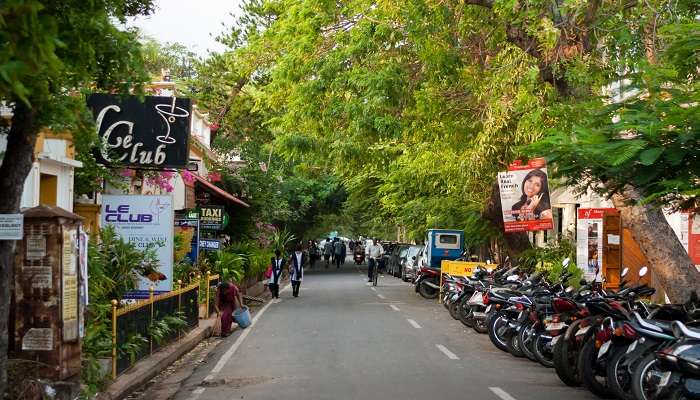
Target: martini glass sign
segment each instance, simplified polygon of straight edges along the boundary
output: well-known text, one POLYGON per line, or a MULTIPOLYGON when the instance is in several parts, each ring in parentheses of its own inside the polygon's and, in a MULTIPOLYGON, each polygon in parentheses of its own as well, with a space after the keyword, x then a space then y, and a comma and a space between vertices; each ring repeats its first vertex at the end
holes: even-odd
POLYGON ((186 118, 190 115, 188 111, 180 107, 176 107, 176 97, 172 97, 172 104, 159 104, 155 105, 155 109, 165 122, 167 131, 165 135, 160 135, 155 138, 160 142, 166 144, 172 144, 176 142, 176 139, 170 136, 171 124, 176 122, 176 118, 186 118), (165 108, 169 106, 169 110, 165 108))

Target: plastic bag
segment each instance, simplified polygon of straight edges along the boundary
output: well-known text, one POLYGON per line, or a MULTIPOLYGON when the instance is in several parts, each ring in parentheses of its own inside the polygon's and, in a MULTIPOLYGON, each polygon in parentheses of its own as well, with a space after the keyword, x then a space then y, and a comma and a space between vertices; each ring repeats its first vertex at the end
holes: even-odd
POLYGON ((217 314, 216 318, 212 327, 212 336, 221 336, 222 327, 221 323, 221 319, 220 315, 217 314))

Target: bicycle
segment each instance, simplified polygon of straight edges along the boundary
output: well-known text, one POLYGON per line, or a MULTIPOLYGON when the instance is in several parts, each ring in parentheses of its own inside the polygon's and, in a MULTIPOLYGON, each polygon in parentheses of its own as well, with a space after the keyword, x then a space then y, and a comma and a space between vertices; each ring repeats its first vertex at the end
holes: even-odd
POLYGON ((379 258, 372 257, 373 262, 374 260, 374 265, 372 283, 373 286, 377 286, 378 282, 379 272, 379 266, 380 266, 379 262, 379 258))

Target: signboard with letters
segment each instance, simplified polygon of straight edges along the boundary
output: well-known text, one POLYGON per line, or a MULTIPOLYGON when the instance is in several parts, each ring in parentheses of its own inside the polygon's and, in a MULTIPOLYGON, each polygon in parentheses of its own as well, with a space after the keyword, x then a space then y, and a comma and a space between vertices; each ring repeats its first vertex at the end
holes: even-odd
POLYGON ((136 96, 101 94, 91 94, 86 101, 96 120, 97 131, 101 146, 97 159, 102 164, 154 169, 173 168, 185 168, 189 160, 189 143, 191 120, 191 100, 186 98, 147 96, 143 102, 136 96))
POLYGON ((221 249, 221 241, 218 239, 200 239, 199 244, 200 249, 203 251, 217 251, 221 249))
POLYGON ((200 206, 199 212, 200 228, 204 230, 219 230, 223 229, 224 221, 224 206, 214 206, 208 205, 206 206, 200 206))
MULTIPOLYGON (((599 281, 602 279, 603 263, 603 218, 606 211, 611 209, 601 208, 579 208, 577 218, 577 247, 576 252, 577 258, 576 262, 577 266, 583 270, 585 279, 589 281, 594 280, 599 281)), ((608 240, 612 245, 616 240, 619 245, 619 236, 615 238, 616 235, 609 235, 608 240)))
POLYGON ((0 214, 0 240, 22 240, 23 236, 23 214, 0 214))
POLYGON ((548 230, 553 228, 553 218, 548 187, 548 178, 546 164, 543 158, 531 159, 525 164, 517 161, 508 166, 508 171, 498 173, 498 177, 502 211, 503 215, 505 233, 548 230))
POLYGON ((159 272, 165 275, 165 279, 155 282, 142 278, 138 285, 138 290, 147 290, 154 283, 157 291, 172 291, 173 269, 174 222, 172 197, 168 195, 155 196, 145 195, 104 195, 101 216, 102 226, 112 225, 120 236, 125 240, 135 244, 140 249, 155 248, 157 257, 160 263, 159 272))

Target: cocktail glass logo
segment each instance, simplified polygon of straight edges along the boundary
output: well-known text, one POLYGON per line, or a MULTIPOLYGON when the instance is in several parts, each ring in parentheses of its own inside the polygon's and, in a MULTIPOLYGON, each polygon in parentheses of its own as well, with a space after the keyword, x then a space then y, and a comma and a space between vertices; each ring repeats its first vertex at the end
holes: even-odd
POLYGON ((166 127, 166 134, 157 136, 156 139, 160 142, 166 144, 172 144, 176 142, 176 139, 170 136, 171 124, 176 122, 176 118, 185 118, 189 116, 189 112, 183 108, 175 106, 176 101, 176 97, 172 97, 172 104, 159 104, 155 105, 156 112, 161 116, 165 123, 166 127))
POLYGON ((170 203, 166 201, 162 201, 159 197, 158 199, 156 199, 151 202, 150 209, 158 222, 160 218, 160 215, 166 212, 170 206, 170 203))

